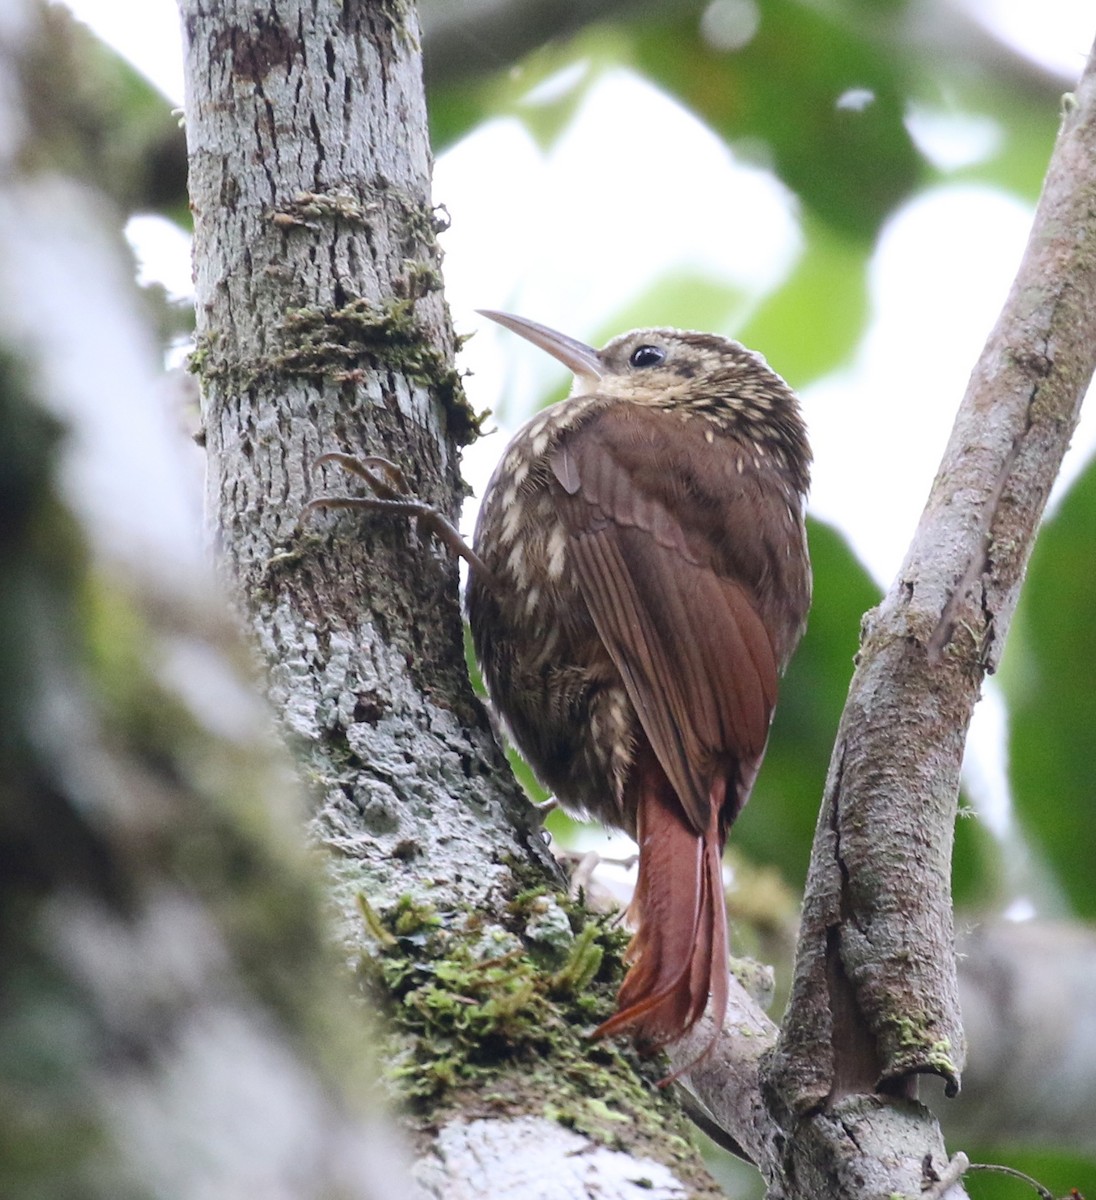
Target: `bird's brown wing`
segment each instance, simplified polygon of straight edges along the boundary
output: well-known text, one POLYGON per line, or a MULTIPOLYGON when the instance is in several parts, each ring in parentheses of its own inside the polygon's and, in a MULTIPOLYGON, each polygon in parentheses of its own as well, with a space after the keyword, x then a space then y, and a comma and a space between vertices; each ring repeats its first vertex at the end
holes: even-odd
MULTIPOLYGON (((746 584, 727 570, 733 556, 713 550, 739 517, 750 520, 748 492, 719 457, 728 447, 705 440, 698 422, 698 443, 688 448, 694 464, 707 455, 711 487, 694 475, 689 494, 667 494, 668 480, 682 478, 661 455, 668 440, 660 437, 660 422, 680 419, 657 411, 628 413, 618 405, 560 445, 551 460, 560 512, 571 539, 569 557, 598 632, 619 671, 642 727, 696 834, 710 829, 713 775, 735 763, 747 788, 765 747, 778 684, 773 648, 746 584)), ((727 796, 732 820, 744 797, 727 796)))

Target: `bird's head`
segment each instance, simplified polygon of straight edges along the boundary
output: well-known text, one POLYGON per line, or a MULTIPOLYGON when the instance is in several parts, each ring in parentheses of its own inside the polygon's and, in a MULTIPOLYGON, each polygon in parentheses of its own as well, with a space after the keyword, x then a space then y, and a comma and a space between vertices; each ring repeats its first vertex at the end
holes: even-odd
POLYGON ((721 335, 666 328, 638 329, 619 335, 598 350, 529 319, 495 311, 479 310, 482 314, 534 343, 568 367, 575 374, 571 396, 593 394, 657 407, 697 412, 724 427, 745 427, 752 436, 764 442, 783 443, 796 458, 809 464, 810 455, 795 395, 781 377, 769 367, 763 356, 721 335))

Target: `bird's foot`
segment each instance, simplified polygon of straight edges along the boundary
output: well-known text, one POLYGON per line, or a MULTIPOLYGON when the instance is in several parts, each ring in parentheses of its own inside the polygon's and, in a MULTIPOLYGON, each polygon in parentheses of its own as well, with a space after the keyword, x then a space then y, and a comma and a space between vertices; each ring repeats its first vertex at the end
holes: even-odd
POLYGON ((301 511, 302 521, 316 511, 330 509, 351 509, 377 512, 414 519, 419 532, 430 532, 453 553, 465 559, 471 567, 486 574, 486 568, 482 560, 469 546, 455 527, 440 510, 414 496, 408 489, 406 478, 399 467, 383 457, 371 456, 360 458, 340 452, 329 452, 318 457, 312 466, 335 464, 365 482, 372 492, 373 496, 346 496, 324 495, 313 497, 301 511))

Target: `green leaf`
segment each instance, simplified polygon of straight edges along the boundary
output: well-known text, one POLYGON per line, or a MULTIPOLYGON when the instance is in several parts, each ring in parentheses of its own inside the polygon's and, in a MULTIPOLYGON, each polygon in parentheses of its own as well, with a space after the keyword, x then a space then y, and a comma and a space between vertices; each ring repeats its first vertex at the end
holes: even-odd
POLYGON ((1042 530, 1030 563, 1025 587, 1008 639, 1000 673, 1010 708, 1010 764, 1015 808, 1025 833, 1041 847, 1078 914, 1096 916, 1096 894, 1091 879, 1096 833, 1096 777, 1092 742, 1096 725, 1096 691, 1093 687, 1093 664, 1096 660, 1096 572, 1093 568, 1093 548, 1096 544, 1096 466, 1093 462, 1073 486, 1053 519, 1042 530))
POLYGON ((780 288, 768 296, 738 335, 743 343, 759 350, 797 390, 843 364, 851 356, 864 330, 869 311, 866 281, 867 248, 863 242, 851 240, 807 215, 804 220, 805 250, 792 274, 780 288))
POLYGON ((805 875, 830 754, 852 673, 862 614, 879 601, 879 591, 842 536, 832 527, 811 519, 808 527, 814 578, 814 601, 806 634, 782 682, 776 716, 766 756, 753 797, 732 832, 732 838, 753 860, 778 865, 788 880, 800 886, 805 875))
POLYGON ((924 164, 904 125, 908 81, 906 59, 897 40, 870 36, 871 23, 849 5, 809 6, 792 0, 768 0, 760 9, 760 21, 754 37, 736 50, 718 50, 705 40, 695 12, 667 15, 632 25, 634 63, 651 79, 682 100, 742 152, 755 148, 758 159, 771 162, 776 172, 820 219, 855 239, 870 240, 886 217, 925 177, 924 164))

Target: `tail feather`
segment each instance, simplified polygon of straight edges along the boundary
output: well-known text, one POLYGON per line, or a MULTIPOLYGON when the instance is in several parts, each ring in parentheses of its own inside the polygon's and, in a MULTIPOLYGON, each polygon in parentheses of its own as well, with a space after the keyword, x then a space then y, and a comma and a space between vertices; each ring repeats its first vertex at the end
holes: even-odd
POLYGON ((651 754, 637 763, 639 875, 630 913, 637 928, 627 953, 630 968, 618 994, 618 1011, 595 1031, 596 1036, 627 1032, 648 1048, 658 1049, 686 1034, 703 1014, 711 997, 716 1028, 720 1028, 727 1003, 728 940, 721 865, 724 834, 720 821, 725 785, 721 778, 712 788, 708 829, 697 835, 660 765, 651 754))

